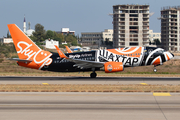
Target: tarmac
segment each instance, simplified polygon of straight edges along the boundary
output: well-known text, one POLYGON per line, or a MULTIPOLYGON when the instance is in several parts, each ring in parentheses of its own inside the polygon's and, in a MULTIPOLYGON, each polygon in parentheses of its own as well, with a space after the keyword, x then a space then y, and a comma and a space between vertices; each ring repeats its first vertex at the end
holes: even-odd
MULTIPOLYGON (((5 120, 40 120, 38 119, 47 120, 51 119, 54 120, 60 120, 58 119, 67 120, 133 120, 179 120, 180 116, 180 93, 142 93, 135 92, 131 93, 129 92, 125 93, 121 92, 110 93, 82 92, 20 92, 0 92, 0 119, 5 120)), ((179 85, 180 83, 180 78, 160 77, 102 77, 98 77, 94 79, 87 77, 14 77, 8 76, 10 77, 0 77, 0 84, 41 84, 45 83, 52 84, 138 84, 142 83, 151 84, 168 84, 179 85)))
POLYGON ((14 92, 2 92, 0 95, 0 119, 5 120, 41 120, 39 119, 46 120, 60 120, 58 119, 65 120, 133 120, 179 120, 180 116, 180 93, 170 93, 169 92, 170 96, 159 94, 159 96, 157 96, 152 93, 78 93, 74 92, 70 93, 48 93, 44 92, 42 93, 18 92, 12 93, 14 92))

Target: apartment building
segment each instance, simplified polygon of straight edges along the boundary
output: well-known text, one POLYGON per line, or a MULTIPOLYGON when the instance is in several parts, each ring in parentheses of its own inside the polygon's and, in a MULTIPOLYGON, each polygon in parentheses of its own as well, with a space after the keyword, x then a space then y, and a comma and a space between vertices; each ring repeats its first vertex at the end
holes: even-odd
POLYGON ((149 39, 151 42, 152 44, 156 38, 157 39, 161 42, 161 33, 155 32, 152 31, 154 30, 149 30, 149 39))
POLYGON ((103 38, 102 37, 102 32, 87 32, 85 33, 81 33, 81 39, 80 43, 82 46, 86 46, 91 48, 92 49, 98 49, 100 45, 103 38))
POLYGON ((146 46, 149 45, 149 5, 114 5, 113 8, 113 28, 114 32, 113 41, 113 45, 115 48, 122 47, 142 46, 146 46))
POLYGON ((102 33, 103 41, 106 41, 107 38, 109 41, 113 41, 113 29, 105 29, 102 33))
POLYGON ((102 32, 91 32, 81 33, 81 39, 80 43, 82 46, 86 46, 91 48, 93 49, 97 49, 101 47, 102 47, 102 43, 108 39, 109 41, 113 41, 113 30, 111 29, 106 29, 102 32))
POLYGON ((162 46, 164 49, 168 51, 168 50, 173 51, 180 51, 180 6, 168 7, 170 6, 161 8, 161 38, 162 46))

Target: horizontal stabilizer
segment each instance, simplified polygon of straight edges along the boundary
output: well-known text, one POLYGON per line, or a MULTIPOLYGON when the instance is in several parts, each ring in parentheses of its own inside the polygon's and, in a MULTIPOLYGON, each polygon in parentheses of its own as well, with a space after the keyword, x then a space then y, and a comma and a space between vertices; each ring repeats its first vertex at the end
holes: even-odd
POLYGON ((68 53, 73 53, 69 47, 67 46, 65 46, 68 53))
POLYGON ((21 59, 17 58, 14 58, 10 59, 7 60, 11 60, 21 62, 32 62, 32 60, 21 59))
POLYGON ((57 47, 59 46, 54 45, 60 57, 63 58, 70 59, 57 47))

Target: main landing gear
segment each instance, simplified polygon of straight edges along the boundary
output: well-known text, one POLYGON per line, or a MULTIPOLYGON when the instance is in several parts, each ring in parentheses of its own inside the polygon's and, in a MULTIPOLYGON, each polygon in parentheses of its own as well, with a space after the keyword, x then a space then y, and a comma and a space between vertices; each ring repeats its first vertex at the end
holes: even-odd
POLYGON ((94 72, 90 74, 91 79, 92 78, 96 78, 97 74, 94 72))
POLYGON ((93 71, 90 75, 91 78, 96 78, 97 75, 95 71, 95 68, 92 68, 92 72, 93 71))

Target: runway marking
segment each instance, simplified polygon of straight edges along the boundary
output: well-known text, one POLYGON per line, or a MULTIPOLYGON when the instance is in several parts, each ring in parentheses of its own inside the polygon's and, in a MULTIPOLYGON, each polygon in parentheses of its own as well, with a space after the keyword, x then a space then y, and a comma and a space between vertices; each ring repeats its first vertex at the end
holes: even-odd
POLYGON ((153 93, 153 96, 171 96, 171 94, 169 93, 153 93))
POLYGON ((50 85, 47 83, 41 83, 44 85, 50 85))
POLYGON ((139 83, 142 85, 149 85, 146 83, 139 83))

